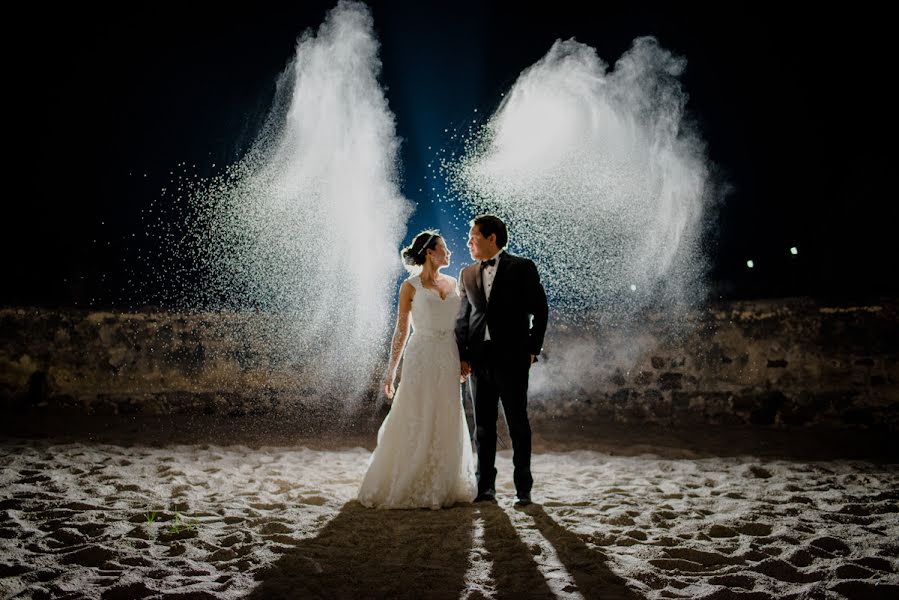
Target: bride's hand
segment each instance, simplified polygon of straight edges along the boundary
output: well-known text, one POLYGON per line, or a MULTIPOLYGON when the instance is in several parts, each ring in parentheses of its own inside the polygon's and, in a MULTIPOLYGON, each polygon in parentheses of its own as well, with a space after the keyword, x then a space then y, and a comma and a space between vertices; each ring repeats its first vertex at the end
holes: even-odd
POLYGON ((395 394, 395 390, 392 377, 384 380, 383 389, 384 393, 388 400, 392 400, 395 394))

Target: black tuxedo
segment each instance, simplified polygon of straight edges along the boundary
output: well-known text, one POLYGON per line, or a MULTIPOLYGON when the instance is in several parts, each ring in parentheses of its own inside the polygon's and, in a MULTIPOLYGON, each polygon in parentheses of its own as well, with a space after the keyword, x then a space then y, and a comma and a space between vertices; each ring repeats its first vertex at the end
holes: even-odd
POLYGON ((478 460, 478 492, 495 490, 496 423, 498 415, 498 403, 501 398, 513 445, 514 480, 519 496, 530 493, 532 482, 530 470, 531 434, 527 413, 527 393, 530 356, 540 354, 547 325, 548 309, 545 293, 535 265, 531 260, 503 252, 500 256, 488 302, 483 286, 481 265, 476 263, 463 269, 459 278, 461 304, 455 330, 461 360, 470 362, 472 369, 470 388, 474 406, 478 460), (489 327, 490 341, 484 341, 486 327, 489 327))

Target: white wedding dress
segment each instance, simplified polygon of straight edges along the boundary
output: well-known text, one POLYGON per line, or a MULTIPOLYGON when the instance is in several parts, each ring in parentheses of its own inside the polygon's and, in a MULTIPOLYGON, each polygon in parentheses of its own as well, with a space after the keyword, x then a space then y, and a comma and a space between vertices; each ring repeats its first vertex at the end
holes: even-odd
POLYGON ((460 387, 460 362, 454 334, 455 321, 461 300, 455 289, 443 300, 436 290, 424 288, 419 277, 407 279, 415 289, 411 310, 412 333, 405 350, 400 381, 389 413, 380 427, 376 448, 372 455, 358 495, 359 502, 367 507, 386 508, 432 508, 447 507, 459 502, 471 502, 476 496, 475 466, 467 422, 463 410, 460 387))

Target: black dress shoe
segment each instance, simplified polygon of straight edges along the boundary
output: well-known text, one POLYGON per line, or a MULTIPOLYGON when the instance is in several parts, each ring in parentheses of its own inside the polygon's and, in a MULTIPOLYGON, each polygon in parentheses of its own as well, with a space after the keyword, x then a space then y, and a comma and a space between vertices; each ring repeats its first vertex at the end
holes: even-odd
POLYGON ((522 494, 517 496, 516 505, 521 506, 527 506, 532 504, 532 502, 530 494, 522 494))
POLYGON ((491 489, 479 493, 473 502, 496 502, 495 491, 491 489))

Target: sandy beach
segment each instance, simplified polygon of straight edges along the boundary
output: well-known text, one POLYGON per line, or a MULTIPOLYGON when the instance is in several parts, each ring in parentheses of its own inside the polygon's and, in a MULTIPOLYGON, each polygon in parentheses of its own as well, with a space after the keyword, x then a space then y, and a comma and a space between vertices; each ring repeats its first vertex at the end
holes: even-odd
POLYGON ((364 509, 353 500, 371 449, 332 442, 329 447, 188 444, 152 445, 4 438, 0 444, 0 591, 6 598, 589 598, 893 598, 899 596, 899 464, 859 460, 794 460, 746 455, 716 457, 649 446, 622 454, 591 449, 541 450, 534 455, 535 505, 515 507, 510 451, 499 452, 498 504, 460 505, 448 510, 377 511, 364 509))

